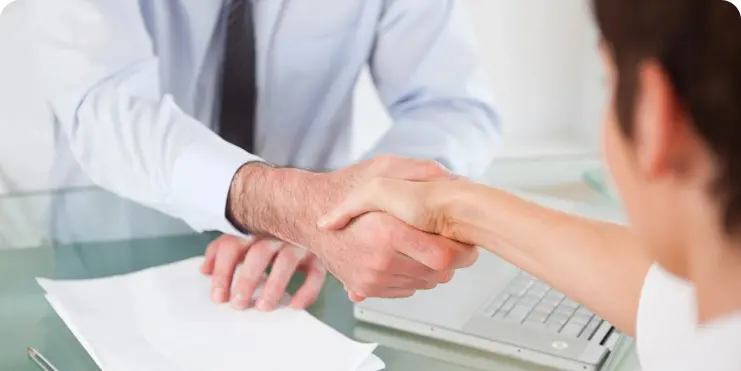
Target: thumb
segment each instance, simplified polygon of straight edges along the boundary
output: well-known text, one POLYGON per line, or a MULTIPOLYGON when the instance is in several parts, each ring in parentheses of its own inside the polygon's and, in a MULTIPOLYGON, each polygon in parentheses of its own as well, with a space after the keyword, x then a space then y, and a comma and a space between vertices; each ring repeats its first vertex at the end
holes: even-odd
POLYGON ((319 219, 317 223, 318 229, 326 231, 339 230, 345 227, 355 218, 369 212, 379 209, 371 203, 366 201, 361 195, 351 194, 348 198, 339 205, 319 219))

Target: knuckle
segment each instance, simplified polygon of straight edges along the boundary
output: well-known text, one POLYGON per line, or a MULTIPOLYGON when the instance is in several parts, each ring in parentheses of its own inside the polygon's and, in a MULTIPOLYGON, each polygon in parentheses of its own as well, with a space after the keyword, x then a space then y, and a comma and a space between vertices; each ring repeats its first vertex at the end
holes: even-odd
POLYGON ((259 272, 253 269, 242 269, 240 273, 239 279, 239 283, 245 285, 251 286, 256 285, 260 282, 263 272, 259 272))
POLYGON ((270 247, 265 243, 254 244, 253 246, 249 251, 250 254, 255 255, 265 256, 269 256, 271 253, 270 247))
MULTIPOLYGON (((397 229, 390 226, 388 222, 390 217, 379 213, 375 213, 371 214, 377 227, 372 229, 372 236, 374 245, 384 250, 380 251, 385 251, 389 248, 393 241, 394 236, 398 231, 397 229)), ((384 252, 383 255, 390 253, 388 252, 384 252)))
POLYGON ((371 287, 376 287, 380 286, 383 280, 381 275, 380 274, 376 272, 371 272, 373 273, 368 274, 364 281, 365 283, 371 287))
POLYGON ((447 169, 443 165, 436 161, 431 160, 427 160, 423 165, 425 174, 430 177, 434 177, 443 175, 447 174, 447 169))
POLYGON ((468 248, 471 250, 468 254, 467 259, 464 263, 464 267, 469 267, 473 265, 478 259, 480 255, 480 253, 479 249, 475 247, 468 248))
POLYGON ((369 260, 369 266, 370 270, 376 274, 379 272, 383 272, 387 271, 391 268, 392 262, 388 256, 384 254, 384 255, 377 256, 369 260))
POLYGON ((377 156, 374 160, 374 169, 377 173, 384 174, 394 163, 397 159, 397 157, 393 155, 389 154, 383 154, 377 156))
POLYGON ((382 282, 382 278, 379 274, 372 272, 368 272, 362 275, 357 285, 359 290, 364 294, 369 295, 377 292, 382 282))
POLYGON ((430 249, 428 257, 432 266, 431 268, 438 270, 447 270, 452 268, 455 258, 455 254, 453 250, 445 248, 438 247, 430 249))
POLYGON ((279 254, 277 259, 281 264, 288 265, 294 265, 298 264, 299 260, 299 258, 295 252, 291 249, 283 249, 279 254))

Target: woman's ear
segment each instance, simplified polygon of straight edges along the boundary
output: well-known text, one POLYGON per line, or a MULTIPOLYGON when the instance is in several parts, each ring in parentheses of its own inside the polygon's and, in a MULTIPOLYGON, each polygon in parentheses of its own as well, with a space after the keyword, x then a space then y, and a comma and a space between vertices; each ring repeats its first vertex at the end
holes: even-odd
POLYGON ((637 92, 635 106, 634 131, 633 129, 637 161, 641 172, 649 178, 661 177, 677 171, 681 172, 684 165, 681 151, 683 138, 689 128, 686 124, 684 112, 668 77, 658 61, 650 60, 642 63, 639 68, 637 92))

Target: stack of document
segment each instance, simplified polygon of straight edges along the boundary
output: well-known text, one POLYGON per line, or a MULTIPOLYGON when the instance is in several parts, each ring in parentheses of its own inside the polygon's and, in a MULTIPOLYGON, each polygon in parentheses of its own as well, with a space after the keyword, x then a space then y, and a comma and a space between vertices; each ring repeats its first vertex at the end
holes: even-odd
POLYGON ((374 355, 375 344, 361 344, 345 337, 304 311, 283 308, 269 313, 254 310, 235 311, 228 304, 216 305, 210 299, 210 280, 198 271, 203 258, 196 258, 131 274, 91 280, 65 281, 38 279, 51 305, 97 364, 104 371, 190 370, 229 371, 233 370, 280 371, 306 370, 329 371, 377 371, 384 368, 383 362, 374 355))

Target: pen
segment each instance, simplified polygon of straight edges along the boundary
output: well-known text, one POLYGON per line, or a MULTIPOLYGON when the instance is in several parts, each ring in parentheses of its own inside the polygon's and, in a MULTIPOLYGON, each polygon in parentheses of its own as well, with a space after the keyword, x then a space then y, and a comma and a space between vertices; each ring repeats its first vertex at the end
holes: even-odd
POLYGON ((44 371, 58 371, 43 355, 36 350, 28 346, 27 351, 28 356, 44 371))

